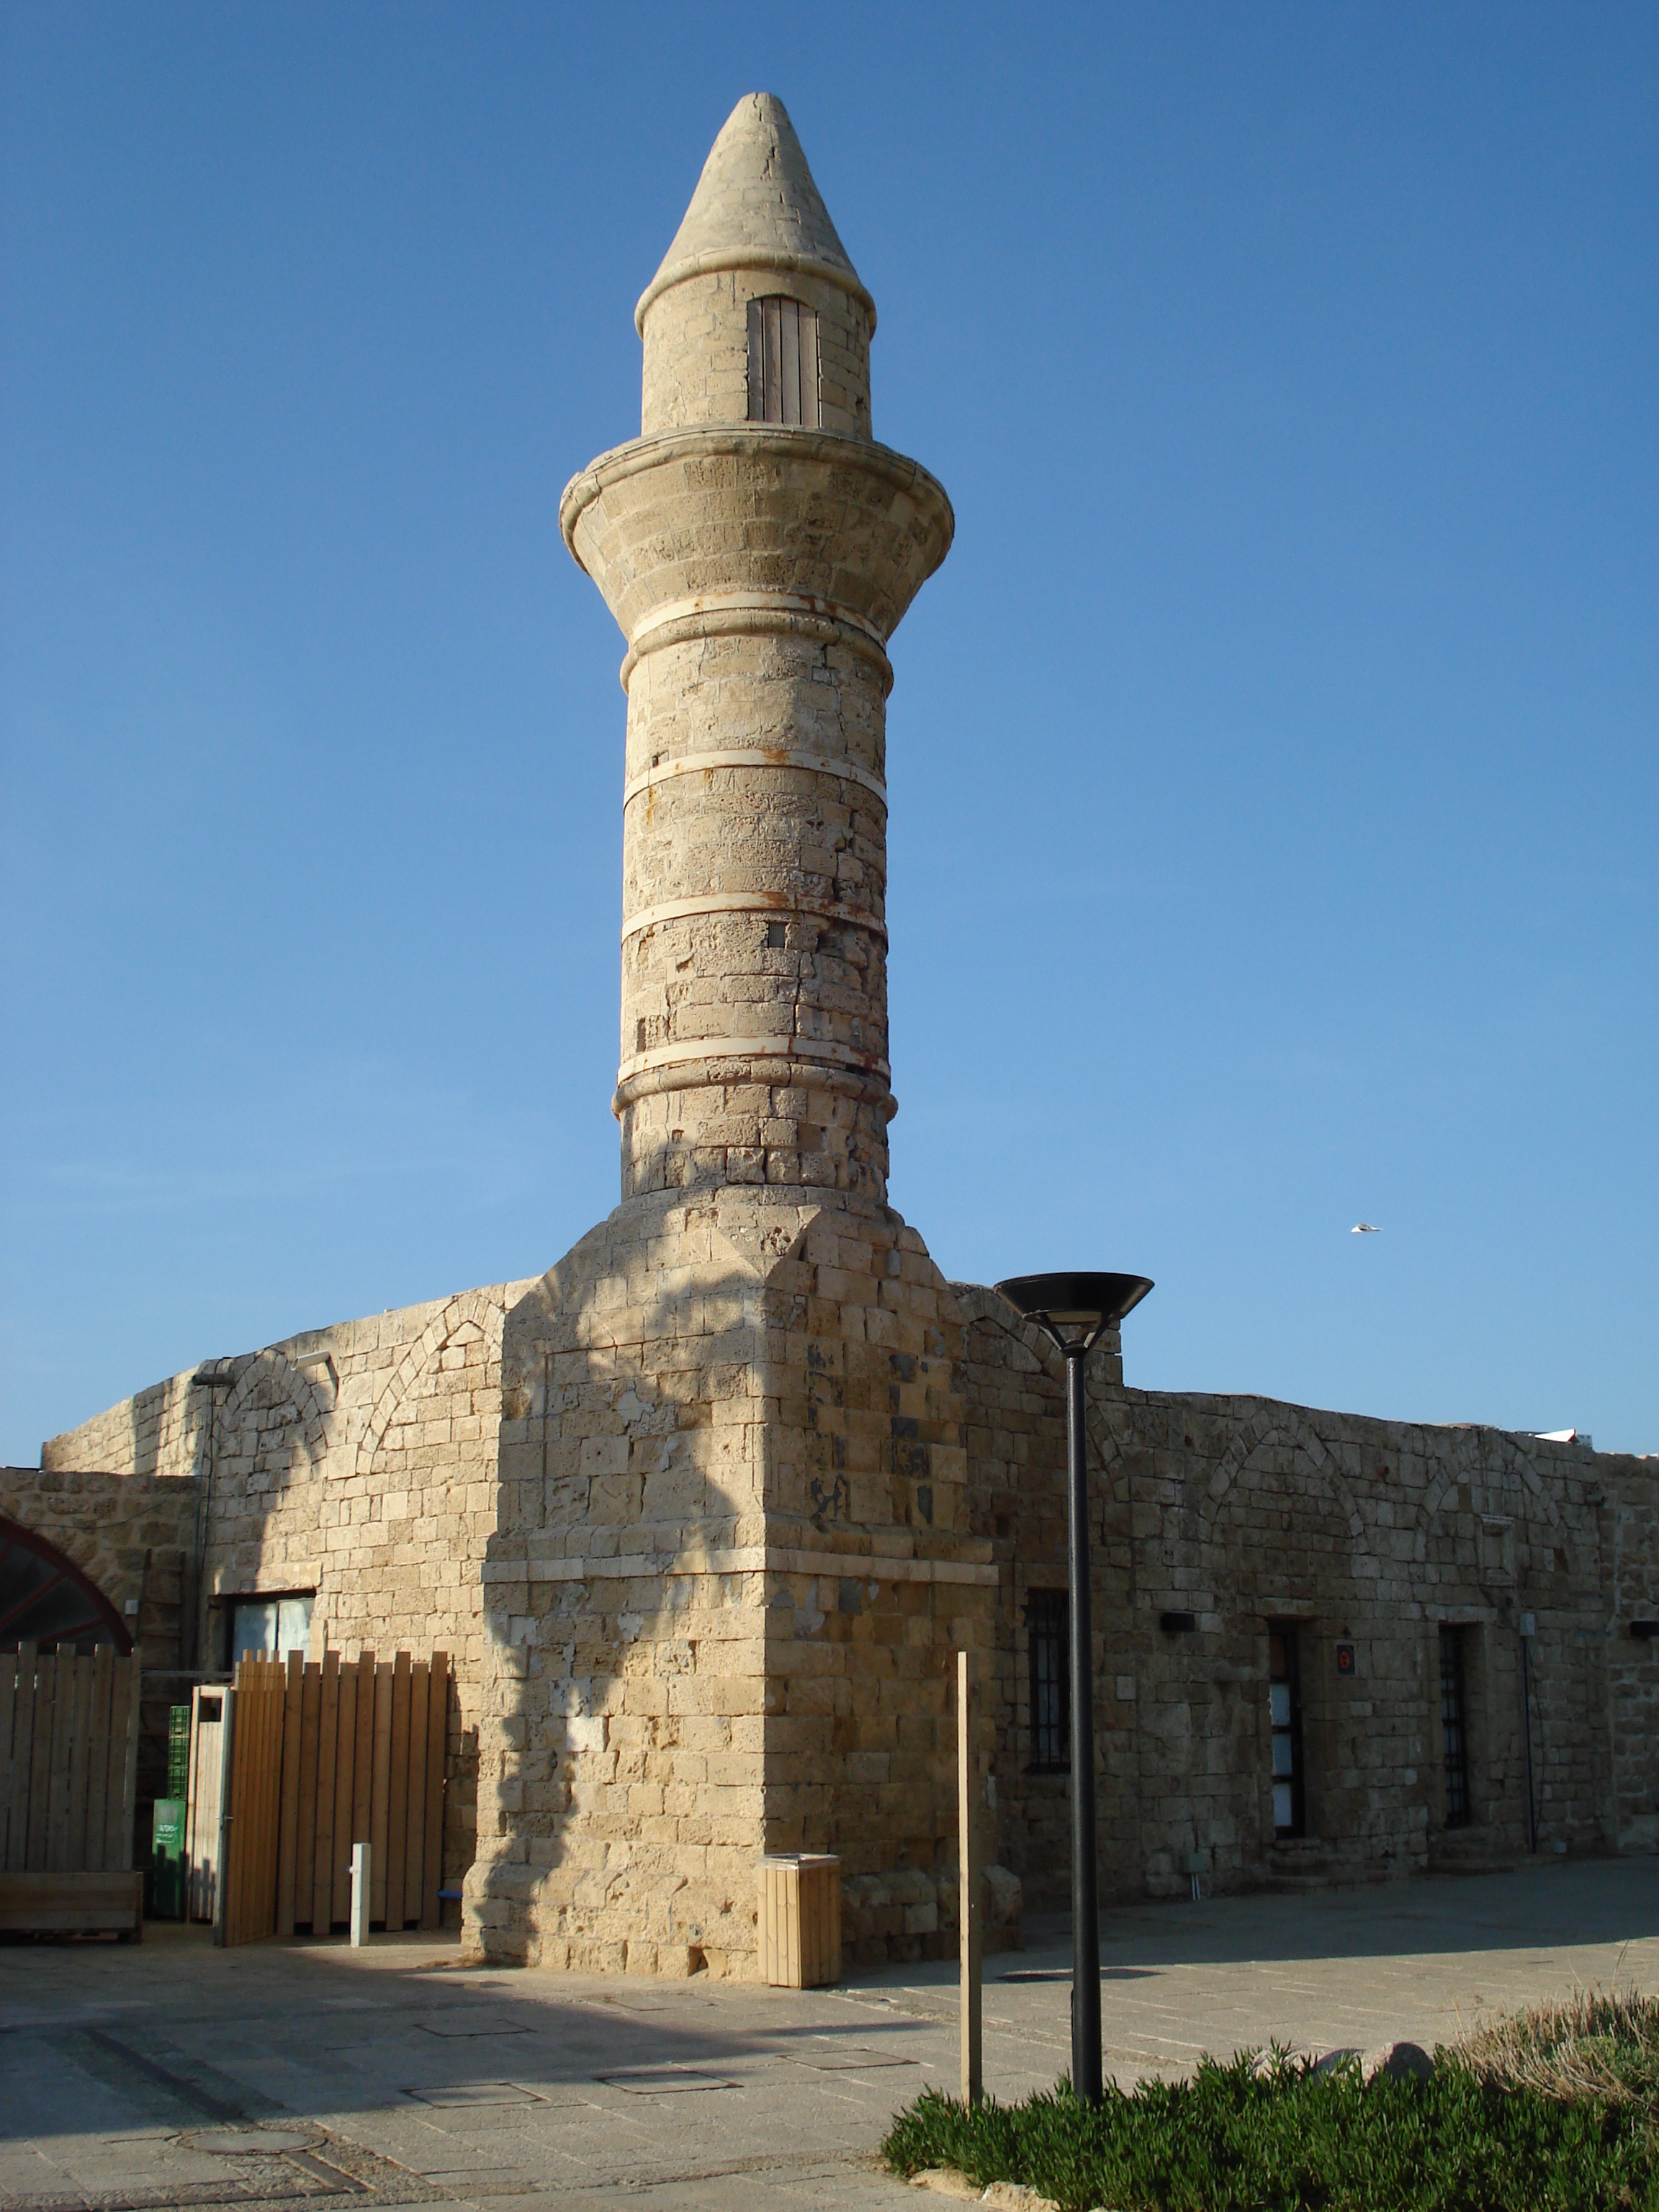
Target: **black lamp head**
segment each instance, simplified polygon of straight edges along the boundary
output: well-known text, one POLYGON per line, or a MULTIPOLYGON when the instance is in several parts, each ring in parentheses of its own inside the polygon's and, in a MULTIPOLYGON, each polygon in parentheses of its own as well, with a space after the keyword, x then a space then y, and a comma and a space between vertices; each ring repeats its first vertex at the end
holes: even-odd
POLYGON ((994 1287, 1024 1316, 1043 1328, 1063 1352, 1091 1347, 1106 1328, 1116 1325, 1154 1286, 1151 1279, 1124 1273, 1063 1273, 1017 1277, 999 1281, 994 1287))

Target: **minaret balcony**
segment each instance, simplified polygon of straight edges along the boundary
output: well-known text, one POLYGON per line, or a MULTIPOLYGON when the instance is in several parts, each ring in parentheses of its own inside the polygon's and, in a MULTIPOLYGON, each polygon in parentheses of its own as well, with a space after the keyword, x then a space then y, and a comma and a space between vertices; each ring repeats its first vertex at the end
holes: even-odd
POLYGON ((624 685, 642 653, 686 637, 775 630, 835 636, 878 659, 890 684, 884 646, 917 592, 945 557, 954 529, 952 509, 944 489, 920 464, 882 446, 836 433, 755 423, 675 431, 632 441, 600 457, 567 486, 560 504, 561 529, 573 556, 595 580, 629 642, 624 685))

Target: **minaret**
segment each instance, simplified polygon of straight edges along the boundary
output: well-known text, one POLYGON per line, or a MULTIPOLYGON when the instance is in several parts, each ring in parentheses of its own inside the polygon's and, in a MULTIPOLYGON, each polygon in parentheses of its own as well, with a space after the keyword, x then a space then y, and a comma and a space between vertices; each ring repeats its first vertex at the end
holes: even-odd
POLYGON ((621 1054, 613 1109, 622 1125, 622 1196, 735 1183, 885 1198, 891 1097, 887 1025, 885 701, 893 677, 885 647, 915 592, 946 555, 954 524, 947 496, 931 475, 872 440, 868 356, 876 311, 831 222, 783 106, 769 94, 741 100, 716 140, 680 228, 635 312, 645 347, 641 437, 598 459, 565 489, 560 511, 566 544, 603 592, 628 640, 621 1054))
POLYGON ((562 529, 627 636, 621 1059, 613 1106, 622 1125, 622 1201, 512 1307, 502 1333, 497 1520, 483 1570, 496 1703, 479 1722, 479 1859, 468 1880, 467 1923, 492 1954, 640 1972, 756 1972, 757 1871, 766 1852, 835 1852, 848 1880, 890 1874, 927 1891, 955 1832, 945 1674, 963 1638, 988 1650, 997 1568, 966 1522, 961 1315, 919 1235, 885 1203, 890 1090, 886 1000, 884 724, 889 638, 951 541, 950 503, 931 476, 871 439, 868 356, 875 309, 836 235, 781 105, 757 94, 741 100, 714 145, 684 222, 637 310, 644 345, 643 435, 594 461, 563 493, 562 529))

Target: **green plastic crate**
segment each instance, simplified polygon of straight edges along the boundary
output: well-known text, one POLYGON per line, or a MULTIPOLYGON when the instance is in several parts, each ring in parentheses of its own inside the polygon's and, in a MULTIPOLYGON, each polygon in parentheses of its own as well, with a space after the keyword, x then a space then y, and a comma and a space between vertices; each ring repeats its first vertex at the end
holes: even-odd
POLYGON ((169 1708, 167 1765, 167 1794, 170 1800, 185 1800, 188 1795, 188 1771, 191 1709, 187 1704, 173 1705, 169 1708))

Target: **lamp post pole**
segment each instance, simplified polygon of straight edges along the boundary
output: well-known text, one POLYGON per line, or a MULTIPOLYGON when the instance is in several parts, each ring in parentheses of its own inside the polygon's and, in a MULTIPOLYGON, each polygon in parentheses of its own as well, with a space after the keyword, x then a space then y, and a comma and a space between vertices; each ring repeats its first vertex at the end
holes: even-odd
POLYGON ((1073 1972, 1072 2004, 1072 2079, 1075 2096, 1097 2105, 1102 2094, 1092 1649, 1088 1504, 1085 1372, 1088 1342, 1079 1340, 1064 1346, 1067 1392, 1067 1484, 1072 1809, 1073 1972))
POLYGON ((1148 1279, 1128 1275, 1073 1273, 1008 1279, 995 1286, 1023 1316, 1042 1328, 1065 1358, 1066 1398, 1070 1721, 1073 1969, 1072 1996, 1072 2084, 1073 2095, 1093 2105, 1101 2102, 1102 2087, 1093 1680, 1085 1377, 1086 1357, 1107 1328, 1115 1324, 1154 1286, 1148 1279))

